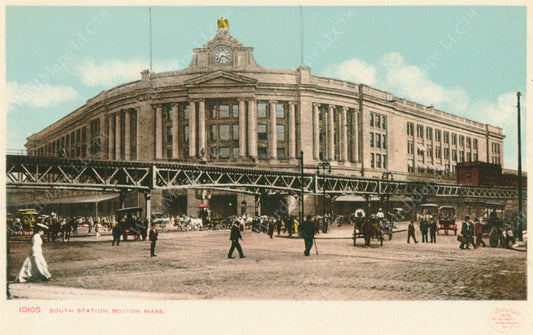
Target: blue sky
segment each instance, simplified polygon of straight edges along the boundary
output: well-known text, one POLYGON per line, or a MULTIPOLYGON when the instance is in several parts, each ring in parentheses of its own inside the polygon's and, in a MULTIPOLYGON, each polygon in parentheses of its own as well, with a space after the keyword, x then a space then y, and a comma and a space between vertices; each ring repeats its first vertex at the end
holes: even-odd
MULTIPOLYGON (((338 78, 368 85, 391 92, 395 95, 478 121, 502 127, 506 138, 504 145, 504 166, 516 170, 516 91, 522 91, 523 149, 525 153, 526 95, 526 7, 479 7, 304 7, 304 64, 312 68, 312 74, 338 78)), ((8 94, 7 149, 22 149, 27 136, 42 129, 75 109, 100 92, 126 82, 140 79, 140 72, 149 67, 149 26, 147 7, 10 7, 6 7, 6 73, 8 94)), ((200 47, 216 32, 216 19, 223 16, 229 19, 230 33, 244 45, 254 47, 254 56, 260 66, 293 69, 301 65, 299 7, 152 7, 153 64, 156 72, 187 68, 192 56, 192 48, 200 47)))

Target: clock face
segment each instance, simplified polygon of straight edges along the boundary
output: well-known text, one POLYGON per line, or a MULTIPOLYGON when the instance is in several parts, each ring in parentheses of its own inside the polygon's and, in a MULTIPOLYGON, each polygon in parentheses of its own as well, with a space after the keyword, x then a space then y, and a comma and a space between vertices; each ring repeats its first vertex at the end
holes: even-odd
POLYGON ((223 46, 218 48, 217 48, 214 53, 214 58, 216 63, 221 64, 228 64, 231 58, 231 50, 227 47, 223 46))

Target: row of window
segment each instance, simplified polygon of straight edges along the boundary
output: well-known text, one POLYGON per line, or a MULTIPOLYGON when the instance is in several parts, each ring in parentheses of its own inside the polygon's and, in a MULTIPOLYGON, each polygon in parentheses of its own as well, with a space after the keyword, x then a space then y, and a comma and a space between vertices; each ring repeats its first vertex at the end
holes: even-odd
MULTIPOLYGON (((438 129, 433 130, 430 126, 425 128, 425 135, 424 132, 424 126, 420 125, 416 126, 417 131, 416 136, 419 138, 424 138, 424 134, 427 140, 433 141, 433 135, 434 133, 435 142, 441 142, 441 140, 446 144, 450 144, 450 133, 447 131, 440 132, 442 131, 438 129)), ((451 137, 451 144, 456 146, 458 142, 460 146, 465 146, 468 148, 478 149, 478 139, 473 139, 470 137, 466 137, 463 135, 458 135, 452 132, 451 137)), ((409 122, 407 124, 407 135, 414 137, 414 124, 409 122)))
POLYGON ((387 155, 384 155, 371 153, 371 159, 370 164, 371 168, 380 168, 387 169, 388 164, 387 159, 387 155))
POLYGON ((413 160, 408 160, 407 169, 409 173, 414 173, 436 175, 441 175, 448 176, 455 175, 456 167, 455 165, 445 164, 444 165, 438 164, 434 164, 428 163, 426 164, 421 161, 417 161, 416 168, 413 160))
MULTIPOLYGON (((239 103, 207 103, 206 107, 210 118, 213 119, 226 119, 230 118, 237 119, 239 118, 239 103)), ((275 106, 276 119, 285 119, 288 108, 287 103, 276 103, 275 106)), ((257 118, 267 118, 269 103, 267 102, 257 102, 257 118)), ((163 106, 163 111, 166 119, 170 121, 174 119, 170 103, 163 106)), ((183 113, 183 120, 189 120, 189 103, 181 104, 181 109, 183 113)))
MULTIPOLYGON (((417 156, 424 156, 424 151, 427 157, 432 158, 433 156, 433 145, 428 145, 424 148, 423 144, 417 143, 417 156)), ((435 146, 435 158, 441 159, 439 158, 450 159, 450 148, 443 148, 440 146, 435 146)), ((474 161, 478 161, 478 153, 466 152, 466 162, 474 161)), ((407 154, 414 154, 414 142, 407 142, 407 154)), ((461 150, 459 152, 459 162, 465 162, 465 151, 461 150)), ((457 161, 457 150, 452 148, 451 153, 452 153, 451 157, 453 161, 457 161)))
POLYGON ((383 129, 387 129, 387 118, 386 116, 374 113, 370 113, 370 125, 371 127, 383 129))
POLYGON ((370 147, 372 148, 387 149, 387 135, 375 133, 377 134, 375 134, 371 132, 370 135, 370 147))

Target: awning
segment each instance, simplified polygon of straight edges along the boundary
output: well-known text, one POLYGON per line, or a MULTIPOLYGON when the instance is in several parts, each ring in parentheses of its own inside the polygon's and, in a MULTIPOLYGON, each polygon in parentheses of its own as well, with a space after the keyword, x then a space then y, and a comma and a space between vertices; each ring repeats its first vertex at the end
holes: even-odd
MULTIPOLYGON (((366 202, 366 198, 360 195, 343 195, 336 198, 335 201, 354 202, 366 202)), ((380 200, 378 196, 372 195, 370 197, 370 201, 378 201, 380 200)))
POLYGON ((200 204, 199 206, 198 204, 198 208, 206 208, 210 209, 210 205, 208 204, 200 204))
POLYGON ((424 145, 419 143, 418 142, 417 147, 420 151, 424 151, 425 153, 426 149, 424 146, 422 146, 424 145))
POLYGON ((422 162, 421 161, 417 161, 417 167, 420 168, 426 168, 425 164, 422 162))
MULTIPOLYGON (((77 196, 72 197, 56 198, 46 199, 46 204, 68 204, 87 203, 91 203, 100 202, 120 197, 119 194, 97 194, 99 195, 77 196)), ((36 199, 31 200, 17 201, 15 202, 9 201, 10 206, 36 206, 36 199)))
POLYGON ((408 160, 408 165, 409 167, 413 167, 414 165, 413 160, 408 160))
POLYGON ((438 164, 437 167, 438 170, 441 171, 445 171, 445 169, 443 165, 442 164, 438 164))
POLYGON ((435 169, 432 163, 429 162, 426 164, 428 169, 434 170, 435 169))

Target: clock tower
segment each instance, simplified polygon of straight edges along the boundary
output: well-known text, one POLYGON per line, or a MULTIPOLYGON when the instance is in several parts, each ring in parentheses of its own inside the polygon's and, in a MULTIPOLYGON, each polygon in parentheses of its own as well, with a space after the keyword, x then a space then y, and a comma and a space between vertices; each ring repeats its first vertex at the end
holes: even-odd
POLYGON ((201 48, 197 48, 193 49, 193 60, 187 70, 194 71, 205 70, 209 71, 216 70, 244 70, 259 67, 253 57, 253 47, 245 47, 237 40, 230 35, 228 31, 227 20, 225 21, 225 25, 222 25, 220 19, 218 23, 219 28, 216 34, 201 48))

